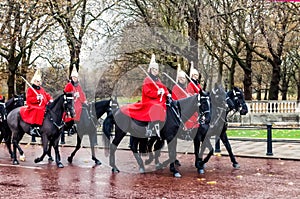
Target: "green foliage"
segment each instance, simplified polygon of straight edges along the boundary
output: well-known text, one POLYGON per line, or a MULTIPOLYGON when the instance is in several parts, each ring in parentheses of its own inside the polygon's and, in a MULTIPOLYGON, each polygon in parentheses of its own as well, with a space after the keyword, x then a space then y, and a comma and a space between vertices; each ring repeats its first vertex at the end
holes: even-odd
MULTIPOLYGON (((251 138, 267 138, 267 129, 228 129, 227 132, 228 136, 231 137, 251 138)), ((300 139, 300 129, 272 129, 272 138, 289 139, 300 139)))

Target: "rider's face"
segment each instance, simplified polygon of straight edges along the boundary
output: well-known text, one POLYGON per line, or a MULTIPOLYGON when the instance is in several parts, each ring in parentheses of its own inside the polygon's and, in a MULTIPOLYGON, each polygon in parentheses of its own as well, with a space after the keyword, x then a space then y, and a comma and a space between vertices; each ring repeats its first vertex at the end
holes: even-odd
POLYGON ((37 80, 35 80, 34 83, 36 86, 41 86, 41 81, 37 80))
POLYGON ((178 79, 179 83, 184 84, 186 83, 186 78, 184 77, 178 77, 178 79))
POLYGON ((160 71, 156 68, 151 68, 151 71, 152 75, 157 76, 159 72, 160 71))
POLYGON ((75 82, 78 82, 78 77, 72 76, 72 80, 75 82))

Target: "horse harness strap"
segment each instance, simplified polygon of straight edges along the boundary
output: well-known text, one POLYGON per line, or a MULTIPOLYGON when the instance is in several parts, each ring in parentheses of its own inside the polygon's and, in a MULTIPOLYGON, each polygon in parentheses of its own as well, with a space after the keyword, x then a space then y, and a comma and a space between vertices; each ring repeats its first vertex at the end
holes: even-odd
MULTIPOLYGON (((51 118, 49 118, 51 122, 52 120, 53 125, 57 127, 59 130, 62 129, 65 124, 66 123, 62 120, 64 119, 61 119, 61 124, 60 125, 56 123, 53 119, 53 118, 51 114, 52 111, 51 110, 47 108, 46 110, 47 111, 45 112, 50 111, 49 114, 50 112, 49 116, 51 118)), ((45 114, 46 116, 46 113, 45 114)))
POLYGON ((180 123, 179 122, 179 126, 181 122, 181 125, 182 123, 185 129, 185 125, 181 118, 181 114, 179 104, 180 103, 176 102, 176 105, 174 105, 175 103, 174 104, 174 100, 173 103, 169 103, 167 103, 167 107, 168 105, 174 113, 175 115, 178 119, 180 123), (176 109, 175 111, 174 106, 176 107, 176 109), (173 106, 171 105, 173 104, 173 106))

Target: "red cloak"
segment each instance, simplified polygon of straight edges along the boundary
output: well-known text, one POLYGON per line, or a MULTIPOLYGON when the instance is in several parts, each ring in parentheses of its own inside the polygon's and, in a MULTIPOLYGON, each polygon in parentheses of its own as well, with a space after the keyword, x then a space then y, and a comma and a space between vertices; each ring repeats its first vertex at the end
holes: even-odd
POLYGON ((44 119, 44 115, 46 110, 46 105, 48 104, 49 100, 53 100, 49 93, 47 93, 41 86, 40 89, 28 88, 26 95, 26 102, 27 106, 25 106, 21 107, 20 112, 21 117, 26 123, 33 124, 42 125, 44 119), (41 101, 37 99, 37 94, 35 93, 41 94, 43 97, 41 101), (32 90, 35 89, 36 93, 32 90))
POLYGON ((150 121, 160 121, 164 122, 166 117, 166 98, 169 93, 166 86, 158 79, 155 83, 149 78, 151 77, 146 77, 143 83, 142 90, 142 97, 141 102, 139 102, 121 107, 121 111, 126 115, 134 119, 141 121, 149 122, 150 121), (161 99, 161 95, 158 95, 158 90, 156 86, 156 84, 159 88, 163 88, 165 92, 161 99), (161 101, 159 100, 162 99, 161 101))

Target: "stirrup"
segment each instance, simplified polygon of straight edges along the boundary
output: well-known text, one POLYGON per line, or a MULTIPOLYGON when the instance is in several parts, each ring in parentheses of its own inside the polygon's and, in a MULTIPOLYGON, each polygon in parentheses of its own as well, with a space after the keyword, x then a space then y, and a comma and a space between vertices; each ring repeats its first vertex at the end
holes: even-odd
POLYGON ((39 127, 31 127, 30 134, 32 136, 39 136, 40 137, 41 136, 40 132, 39 127))
POLYGON ((156 123, 154 126, 155 131, 157 136, 160 138, 161 138, 160 133, 160 127, 159 123, 156 123))
POLYGON ((150 124, 148 124, 148 126, 146 128, 146 137, 151 137, 152 135, 152 130, 150 126, 150 124))

